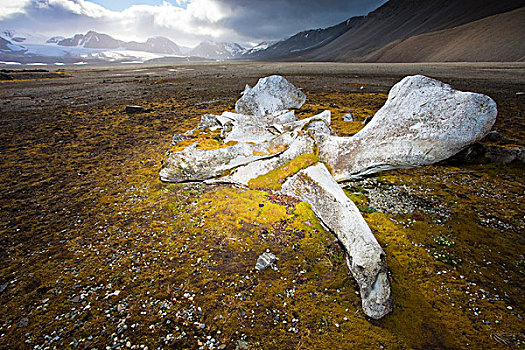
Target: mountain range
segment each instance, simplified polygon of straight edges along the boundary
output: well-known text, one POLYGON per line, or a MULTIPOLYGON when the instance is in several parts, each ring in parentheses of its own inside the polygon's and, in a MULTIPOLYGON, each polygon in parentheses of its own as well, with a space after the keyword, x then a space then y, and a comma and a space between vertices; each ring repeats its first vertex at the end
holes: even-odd
POLYGON ((41 36, 20 33, 10 30, 0 31, 0 60, 25 63, 37 60, 41 62, 61 62, 70 63, 80 60, 90 62, 113 62, 163 60, 230 60, 234 59, 296 61, 377 62, 435 62, 458 61, 525 61, 525 0, 391 0, 366 16, 353 17, 328 28, 307 30, 277 42, 263 42, 249 50, 235 43, 205 41, 193 48, 182 47, 165 37, 148 38, 145 42, 122 41, 105 34, 90 31, 67 38, 60 36, 45 39, 41 36))
POLYGON ((138 42, 134 41, 126 42, 116 39, 106 34, 102 34, 94 31, 90 31, 85 34, 76 34, 71 38, 53 37, 45 42, 49 44, 57 44, 58 46, 75 47, 79 47, 95 49, 121 49, 148 52, 183 56, 182 48, 172 41, 164 37, 158 37, 150 38, 145 42, 138 42))
POLYGON ((6 60, 23 63, 34 62, 50 63, 59 61, 64 63, 74 63, 80 60, 86 63, 121 62, 140 62, 169 57, 176 60, 229 60, 241 57, 247 50, 237 43, 229 43, 205 41, 193 48, 181 46, 164 37, 152 37, 143 42, 131 41, 127 42, 113 38, 109 35, 89 30, 86 34, 77 34, 71 37, 55 36, 46 40, 39 36, 37 40, 28 40, 29 35, 10 30, 0 31, 0 60, 6 60))

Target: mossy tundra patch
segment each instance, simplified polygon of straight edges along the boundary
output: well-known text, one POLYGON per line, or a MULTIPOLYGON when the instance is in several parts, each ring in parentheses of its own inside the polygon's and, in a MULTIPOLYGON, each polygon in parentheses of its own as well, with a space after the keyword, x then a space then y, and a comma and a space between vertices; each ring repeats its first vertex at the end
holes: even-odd
MULTIPOLYGON (((121 105, 54 111, 54 117, 45 123, 30 123, 4 140, 0 176, 2 185, 1 210, 0 328, 0 348, 126 348, 235 349, 247 346, 251 349, 336 349, 369 348, 399 349, 450 348, 499 349, 523 347, 524 284, 523 195, 525 184, 522 165, 478 165, 460 166, 444 163, 422 168, 386 172, 371 178, 375 193, 366 184, 350 186, 346 192, 354 200, 386 253, 395 302, 394 312, 378 322, 366 318, 361 309, 357 285, 348 273, 343 252, 333 235, 325 230, 308 205, 268 191, 196 184, 169 184, 158 181, 158 170, 172 134, 194 128, 201 113, 218 113, 232 105, 226 101, 211 108, 188 105, 205 97, 188 94, 184 97, 148 102, 149 113, 127 116, 121 105), (254 268, 258 255, 268 250, 279 258, 272 268, 257 272, 254 268), (378 195, 378 191, 394 194, 408 204, 402 208, 378 195), (425 210, 421 203, 439 203, 443 210, 425 210), (414 212, 400 212, 411 203, 419 203, 414 212), (446 259, 435 253, 446 251, 446 259)), ((366 115, 375 111, 384 103, 385 95, 335 92, 326 94, 308 91, 309 100, 300 111, 329 109, 334 112, 334 127, 341 136, 356 133, 366 115), (357 122, 344 122, 338 118, 353 109, 357 122)), ((502 107, 499 118, 506 118, 513 112, 502 107)))

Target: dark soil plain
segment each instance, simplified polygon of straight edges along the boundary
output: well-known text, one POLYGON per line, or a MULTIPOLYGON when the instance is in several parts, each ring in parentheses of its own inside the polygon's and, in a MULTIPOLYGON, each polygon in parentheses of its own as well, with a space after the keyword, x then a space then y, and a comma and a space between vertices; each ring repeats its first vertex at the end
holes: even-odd
POLYGON ((442 80, 456 88, 488 94, 498 103, 499 115, 494 129, 511 141, 500 147, 523 147, 525 143, 525 95, 525 64, 391 64, 257 63, 236 62, 198 64, 65 67, 54 77, 45 72, 2 72, 13 80, 0 81, 0 349, 127 349, 466 349, 509 349, 525 347, 525 313, 524 164, 510 164, 443 162, 432 166, 381 173, 347 187, 347 194, 355 201, 387 255, 395 303, 393 313, 378 321, 366 318, 361 309, 357 286, 348 272, 341 249, 333 235, 322 227, 307 205, 267 190, 245 189, 223 185, 207 186, 199 183, 171 184, 159 181, 158 172, 173 135, 195 127, 203 114, 232 110, 246 83, 253 86, 258 78, 273 74, 283 75, 307 94, 307 102, 296 114, 308 117, 327 108, 332 111, 334 129, 341 135, 352 135, 362 127, 362 121, 384 105, 389 88, 407 74, 423 74, 442 80), (268 249, 279 257, 276 268, 257 272, 254 268, 258 256, 268 249), (143 105, 149 112, 126 114, 126 105, 143 105), (344 123, 342 116, 352 110, 356 121, 344 123))

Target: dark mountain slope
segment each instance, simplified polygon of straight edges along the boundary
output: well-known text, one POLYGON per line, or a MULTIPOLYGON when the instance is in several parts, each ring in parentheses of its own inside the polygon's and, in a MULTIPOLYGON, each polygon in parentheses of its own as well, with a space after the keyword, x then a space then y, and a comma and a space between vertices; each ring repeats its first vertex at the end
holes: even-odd
POLYGON ((507 0, 503 1, 479 0, 391 0, 365 17, 360 25, 351 28, 331 42, 327 44, 299 55, 291 55, 289 59, 315 61, 365 61, 370 54, 394 41, 406 39, 412 36, 455 27, 469 23, 490 16, 506 12, 525 6, 525 0, 507 0))
POLYGON ((1 37, 0 38, 0 50, 12 51, 10 50, 12 49, 8 46, 11 45, 13 44, 9 41, 1 37))
POLYGON ((267 58, 287 56, 300 53, 306 50, 309 50, 317 48, 327 44, 349 30, 360 25, 363 21, 364 17, 354 17, 338 24, 334 26, 323 29, 317 29, 304 31, 294 35, 286 40, 280 41, 270 46, 266 49, 244 55, 248 58, 267 58))
POLYGON ((365 59, 369 62, 420 62, 483 61, 487 62, 502 61, 525 61, 525 7, 509 12, 489 17, 454 28, 414 36, 404 40, 394 42, 379 50, 365 59))

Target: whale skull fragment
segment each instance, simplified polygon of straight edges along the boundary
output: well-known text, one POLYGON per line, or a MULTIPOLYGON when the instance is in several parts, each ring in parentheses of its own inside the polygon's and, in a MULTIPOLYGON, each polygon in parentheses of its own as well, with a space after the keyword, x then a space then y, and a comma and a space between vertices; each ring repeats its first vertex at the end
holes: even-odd
POLYGON ((392 87, 387 101, 365 128, 352 137, 338 137, 331 128, 330 110, 301 120, 288 108, 300 108, 305 101, 305 95, 281 76, 272 76, 261 79, 254 88, 247 87, 236 105, 236 113, 225 112, 221 115, 204 115, 196 128, 173 138, 172 148, 166 157, 159 173, 161 180, 171 182, 204 181, 208 183, 219 182, 248 186, 270 172, 304 155, 311 155, 312 162, 306 168, 289 175, 283 182, 278 191, 309 203, 321 222, 333 232, 344 247, 349 268, 360 289, 363 310, 370 318, 379 319, 392 311, 393 303, 387 271, 385 254, 353 202, 347 197, 338 183, 388 169, 405 168, 431 164, 446 159, 484 137, 494 124, 497 113, 495 101, 485 95, 455 90, 443 83, 421 75, 406 77, 392 87))

